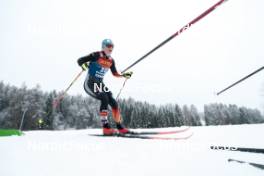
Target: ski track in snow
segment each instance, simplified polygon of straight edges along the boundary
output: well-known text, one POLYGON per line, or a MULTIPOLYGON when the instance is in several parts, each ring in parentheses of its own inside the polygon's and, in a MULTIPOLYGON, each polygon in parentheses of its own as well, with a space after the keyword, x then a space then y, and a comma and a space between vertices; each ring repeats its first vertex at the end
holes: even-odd
MULTIPOLYGON (((263 134, 264 130, 264 124, 258 125, 244 125, 197 127, 192 127, 187 133, 193 132, 193 136, 187 140, 176 141, 158 140, 131 139, 114 137, 101 138, 87 135, 102 132, 98 129, 59 131, 35 131, 25 132, 24 136, 1 137, 0 140, 0 175, 3 176, 73 176, 95 176, 99 175, 132 176, 157 176, 164 175, 168 176, 181 175, 187 176, 198 175, 208 176, 215 175, 263 176, 264 171, 253 167, 247 164, 226 161, 231 158, 255 163, 264 164, 264 154, 260 154, 232 151, 222 151, 210 150, 211 145, 243 147, 264 148, 263 134)), ((174 135, 165 135, 169 137, 178 136, 184 134, 176 134, 174 135)), ((172 130, 170 128, 156 130, 172 130)))

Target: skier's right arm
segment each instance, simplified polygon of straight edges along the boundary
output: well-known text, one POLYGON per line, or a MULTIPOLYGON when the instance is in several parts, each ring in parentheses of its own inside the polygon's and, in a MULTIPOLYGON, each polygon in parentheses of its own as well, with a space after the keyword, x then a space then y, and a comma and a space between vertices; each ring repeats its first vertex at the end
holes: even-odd
POLYGON ((82 57, 77 60, 78 65, 81 66, 84 71, 88 69, 89 63, 89 62, 97 60, 96 59, 96 57, 97 53, 95 52, 93 53, 92 53, 86 56, 82 57))

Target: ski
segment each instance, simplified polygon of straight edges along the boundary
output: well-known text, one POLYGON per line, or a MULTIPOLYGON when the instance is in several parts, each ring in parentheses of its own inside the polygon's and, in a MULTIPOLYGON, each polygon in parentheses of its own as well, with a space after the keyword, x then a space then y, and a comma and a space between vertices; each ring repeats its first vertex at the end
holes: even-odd
POLYGON ((189 127, 185 127, 187 128, 174 130, 168 131, 143 131, 139 132, 135 131, 131 131, 127 134, 140 135, 162 135, 175 134, 184 132, 189 130, 191 128, 189 127))
POLYGON ((232 151, 247 152, 256 153, 260 153, 264 154, 264 148, 248 148, 242 147, 226 146, 210 146, 210 149, 215 150, 232 151))
POLYGON ((187 135, 187 136, 171 137, 167 137, 155 136, 157 135, 153 136, 149 136, 133 134, 121 134, 117 133, 119 134, 108 135, 98 134, 90 134, 90 136, 103 137, 113 137, 128 138, 145 139, 150 139, 155 140, 153 139, 160 140, 185 140, 190 138, 193 134, 193 133, 187 135))
POLYGON ((264 170, 264 165, 262 164, 249 162, 235 159, 230 159, 232 158, 228 159, 228 162, 235 162, 243 164, 248 164, 259 169, 260 169, 264 170))

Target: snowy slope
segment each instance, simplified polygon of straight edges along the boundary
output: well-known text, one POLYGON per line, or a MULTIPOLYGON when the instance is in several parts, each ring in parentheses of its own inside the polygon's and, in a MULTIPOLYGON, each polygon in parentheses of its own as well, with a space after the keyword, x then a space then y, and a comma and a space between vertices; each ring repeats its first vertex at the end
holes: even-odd
MULTIPOLYGON (((93 129, 85 130, 55 131, 38 131, 26 132, 24 136, 20 137, 0 137, 0 176, 94 176, 98 175, 133 176, 145 175, 158 176, 163 175, 169 176, 182 175, 186 176, 199 175, 207 176, 216 175, 222 175, 256 176, 264 175, 264 170, 259 169, 246 164, 241 164, 234 162, 227 162, 229 158, 237 159, 262 164, 264 164, 264 155, 244 152, 219 151, 209 150, 210 145, 221 145, 241 147, 249 147, 264 148, 263 134, 264 130, 264 125, 239 125, 235 126, 222 126, 200 127, 194 127, 190 130, 195 134, 190 139, 183 141, 172 141, 118 138, 108 137, 94 137, 87 134, 98 133, 102 131, 93 129)), ((162 130, 170 130, 168 129, 159 129, 162 130)))

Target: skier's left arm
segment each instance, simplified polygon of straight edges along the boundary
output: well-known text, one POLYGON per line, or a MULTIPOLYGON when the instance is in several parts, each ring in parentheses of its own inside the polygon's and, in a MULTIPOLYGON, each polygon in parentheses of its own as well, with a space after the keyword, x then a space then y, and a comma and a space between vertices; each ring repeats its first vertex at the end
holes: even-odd
POLYGON ((113 60, 112 59, 112 64, 110 68, 113 75, 117 77, 122 77, 122 74, 118 73, 118 72, 115 65, 115 61, 113 60))
POLYGON ((127 72, 122 74, 118 73, 118 72, 115 65, 115 61, 113 60, 112 66, 110 68, 113 75, 117 77, 124 77, 128 79, 132 76, 132 72, 127 72))

